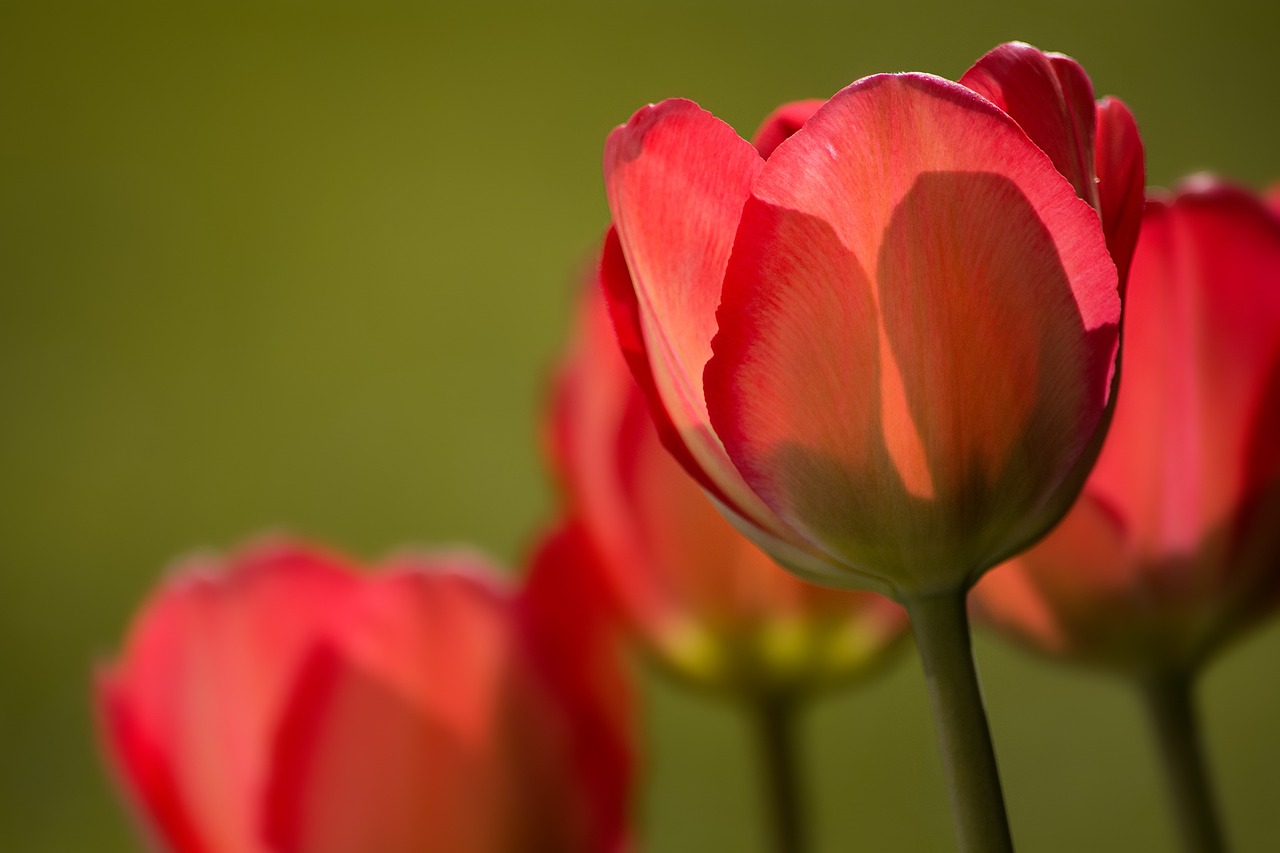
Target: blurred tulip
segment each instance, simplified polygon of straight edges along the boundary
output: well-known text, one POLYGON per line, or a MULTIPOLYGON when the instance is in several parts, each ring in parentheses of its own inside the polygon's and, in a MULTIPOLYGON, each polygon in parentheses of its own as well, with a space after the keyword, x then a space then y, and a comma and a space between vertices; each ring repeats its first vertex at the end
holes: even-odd
POLYGON ((964 594, 983 572, 1036 541, 1068 510, 1097 455, 1114 403, 1123 286, 1143 202, 1143 153, 1133 118, 1119 101, 1094 102, 1090 80, 1074 59, 1008 43, 987 54, 956 84, 928 74, 875 75, 856 82, 831 98, 772 150, 759 150, 690 101, 672 100, 643 108, 609 137, 603 161, 612 222, 600 268, 617 337, 667 449, 715 500, 728 519, 780 563, 810 581, 882 592, 906 604, 924 661, 962 850, 1012 849, 969 640, 964 594))
POLYGON ((270 746, 277 720, 300 665, 318 637, 359 587, 359 581, 338 558, 303 545, 272 543, 250 548, 225 562, 208 556, 185 561, 157 590, 135 618, 119 662, 99 672, 97 694, 103 740, 122 783, 161 848, 182 853, 255 853, 262 850, 258 816, 270 759, 270 746))
MULTIPOLYGON (((552 421, 553 458, 568 495, 570 513, 582 527, 581 548, 611 588, 639 639, 669 670, 685 680, 745 699, 800 695, 873 669, 904 634, 907 619, 901 607, 874 593, 827 590, 793 578, 728 524, 698 487, 662 447, 638 389, 623 360, 601 295, 595 287, 584 289, 574 340, 557 382, 552 421)), ((776 136, 777 121, 770 121, 762 131, 776 136)))
POLYGON ((1233 187, 1197 181, 1175 196, 1149 201, 1133 268, 1126 317, 1125 377, 1109 438, 1076 506, 1042 543, 983 580, 974 595, 981 612, 994 625, 1046 652, 1139 674, 1196 669, 1223 644, 1280 606, 1280 295, 1280 222, 1256 197, 1233 187))
POLYGON ((185 853, 257 853, 269 850, 314 853, 407 853, 428 850, 486 853, 623 850, 630 761, 625 740, 626 698, 589 576, 580 584, 573 564, 560 561, 553 538, 520 593, 509 592, 484 560, 463 554, 401 559, 374 576, 353 575, 339 561, 296 545, 256 548, 220 566, 210 562, 187 568, 157 593, 138 618, 120 662, 99 679, 99 698, 106 744, 123 781, 164 848, 185 853))
POLYGON ((1022 45, 1002 45, 982 59, 956 84, 924 73, 867 77, 835 95, 766 159, 728 127, 690 102, 675 100, 644 108, 610 136, 605 155, 606 187, 614 220, 602 268, 619 338, 668 448, 736 523, 776 559, 803 576, 830 585, 876 589, 903 599, 966 587, 985 570, 1040 537, 1069 506, 1092 461, 1106 424, 1122 308, 1116 267, 1126 268, 1142 200, 1142 152, 1132 118, 1117 100, 1095 105, 1089 80, 1073 60, 1022 45))
POLYGON ((1173 197, 1149 201, 1133 263, 1125 323, 1125 376, 1110 434, 1081 496, 1062 524, 1037 546, 985 578, 974 593, 977 610, 995 627, 1047 654, 1107 667, 1125 673, 1143 687, 1163 754, 1187 850, 1205 853, 1226 849, 1212 802, 1192 701, 1193 680, 1205 663, 1224 645, 1280 607, 1280 262, 1280 218, 1246 191, 1199 178, 1173 197))

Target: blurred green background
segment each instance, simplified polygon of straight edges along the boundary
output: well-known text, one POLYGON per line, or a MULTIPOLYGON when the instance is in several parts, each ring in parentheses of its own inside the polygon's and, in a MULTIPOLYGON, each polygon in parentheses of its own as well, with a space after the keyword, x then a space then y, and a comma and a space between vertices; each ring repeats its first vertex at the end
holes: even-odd
MULTIPOLYGON (((115 648, 133 608, 171 558, 197 547, 225 548, 266 529, 291 529, 371 559, 406 542, 474 542, 514 563, 554 509, 534 429, 575 277, 607 221, 598 161, 606 132, 647 100, 691 96, 747 133, 779 101, 829 94, 861 75, 881 70, 925 70, 955 77, 991 45, 1016 37, 1081 58, 1099 90, 1125 97, 1145 131, 1151 182, 1165 185, 1191 170, 1212 169, 1257 185, 1280 177, 1274 17, 1255 2, 1002 4, 626 3, 460 5, 266 1, 255 3, 25 3, 0 7, 0 851, 125 851, 137 847, 93 747, 89 671, 115 648)), ((1118 683, 1040 663, 984 637, 977 644, 1016 835, 1023 851, 1156 851, 1173 849, 1154 764, 1134 700, 1118 683)), ((918 663, 907 653, 880 679, 817 704, 804 731, 819 850, 930 851, 951 849, 949 820, 918 663)), ((647 677, 644 692, 650 760, 637 811, 645 851, 763 850, 747 725, 731 709, 647 677)), ((1238 850, 1268 851, 1280 845, 1280 626, 1272 626, 1226 654, 1202 684, 1210 753, 1238 850)))

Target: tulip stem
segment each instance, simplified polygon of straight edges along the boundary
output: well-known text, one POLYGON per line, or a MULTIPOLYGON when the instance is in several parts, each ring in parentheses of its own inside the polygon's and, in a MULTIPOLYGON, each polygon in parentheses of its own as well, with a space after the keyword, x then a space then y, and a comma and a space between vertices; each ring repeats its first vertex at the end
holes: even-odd
POLYGON ((754 708, 762 759, 763 774, 777 853, 804 853, 806 841, 802 813, 801 778, 796 731, 797 704, 793 698, 782 696, 764 696, 756 700, 754 708))
POLYGON ((1192 678, 1182 672, 1148 679, 1143 682, 1143 693, 1162 759, 1172 806, 1177 816, 1183 849, 1188 853, 1222 853, 1227 849, 1209 779, 1193 697, 1192 678))
POLYGON ((993 745, 972 652, 964 590, 906 599, 905 604, 922 661, 933 712, 960 853, 1011 853, 1013 848, 993 745))

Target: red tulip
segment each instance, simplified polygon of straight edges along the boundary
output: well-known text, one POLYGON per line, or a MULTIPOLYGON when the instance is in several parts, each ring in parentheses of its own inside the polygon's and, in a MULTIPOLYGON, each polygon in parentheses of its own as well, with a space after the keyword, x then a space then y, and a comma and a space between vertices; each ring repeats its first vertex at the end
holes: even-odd
POLYGON ((359 581, 337 558, 305 546, 276 543, 252 548, 224 563, 210 556, 189 560, 152 596, 135 620, 119 662, 99 674, 97 694, 104 741, 124 788, 163 848, 184 853, 254 853, 265 849, 260 839, 258 812, 269 771, 271 738, 299 666, 319 636, 359 587, 359 581))
POLYGON ((1200 181, 1175 196, 1149 201, 1133 266, 1125 324, 1125 375, 1110 434, 1083 494, 1062 525, 1034 549, 986 578, 975 593, 982 612, 997 626, 1047 652, 1143 674, 1196 669, 1214 650, 1280 606, 1280 305, 1280 220, 1253 196, 1241 190, 1200 181))
POLYGON ((120 664, 102 679, 100 690, 107 740, 125 783, 166 847, 180 852, 293 851, 349 853, 437 850, 483 853, 518 851, 613 851, 622 849, 629 767, 623 728, 625 693, 607 643, 600 609, 551 540, 522 591, 511 593, 482 559, 461 554, 398 560, 375 575, 355 576, 333 560, 299 548, 277 548, 236 558, 221 573, 181 577, 162 590, 139 618, 120 664))
MULTIPOLYGON (((902 608, 876 594, 822 589, 792 577, 730 526, 661 445, 641 395, 622 358, 599 290, 584 290, 575 337, 558 382, 552 425, 554 459, 569 496, 570 512, 582 527, 581 549, 613 591, 639 638, 670 670, 689 681, 745 696, 796 694, 862 672, 879 663, 907 626, 902 608)), ((813 106, 793 105, 765 125, 759 138, 775 144, 796 112, 811 113, 813 106)))
POLYGON ((1121 283, 1142 202, 1142 153, 1132 118, 1117 100, 1094 103, 1090 83, 1075 61, 1015 43, 992 50, 957 84, 926 74, 878 75, 860 80, 833 97, 767 157, 692 102, 675 100, 644 108, 610 136, 605 155, 606 188, 614 220, 602 267, 618 337, 667 447, 737 525, 780 562, 807 578, 913 598, 967 586, 986 569, 1040 537, 1070 505, 1105 432, 1118 340, 1121 283))

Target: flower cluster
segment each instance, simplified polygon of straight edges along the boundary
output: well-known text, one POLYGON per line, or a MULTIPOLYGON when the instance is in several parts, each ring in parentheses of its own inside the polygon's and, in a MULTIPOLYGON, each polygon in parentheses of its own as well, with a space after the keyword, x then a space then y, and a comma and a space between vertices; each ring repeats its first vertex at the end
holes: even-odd
POLYGON ((791 725, 807 698, 880 669, 911 630, 924 665, 960 849, 995 853, 1013 849, 992 742, 970 649, 969 614, 1041 652, 1118 671, 1143 688, 1164 748, 1188 851, 1225 847, 1193 724, 1193 679, 1222 647, 1280 607, 1280 188, 1268 199, 1218 180, 1198 177, 1171 193, 1145 190, 1144 149, 1133 114, 1116 98, 1099 99, 1076 61, 1015 42, 994 48, 956 82, 921 73, 867 76, 825 100, 788 103, 770 114, 751 142, 689 100, 645 106, 607 138, 603 169, 612 222, 584 289, 546 413, 549 466, 561 489, 561 526, 544 540, 519 586, 509 586, 483 558, 460 552, 399 558, 371 572, 306 544, 274 542, 181 565, 139 612, 118 660, 98 675, 101 734, 115 772, 158 846, 181 853, 622 851, 633 846, 631 689, 615 642, 623 637, 667 674, 735 702, 760 719, 778 850, 797 852, 806 844, 791 725))

